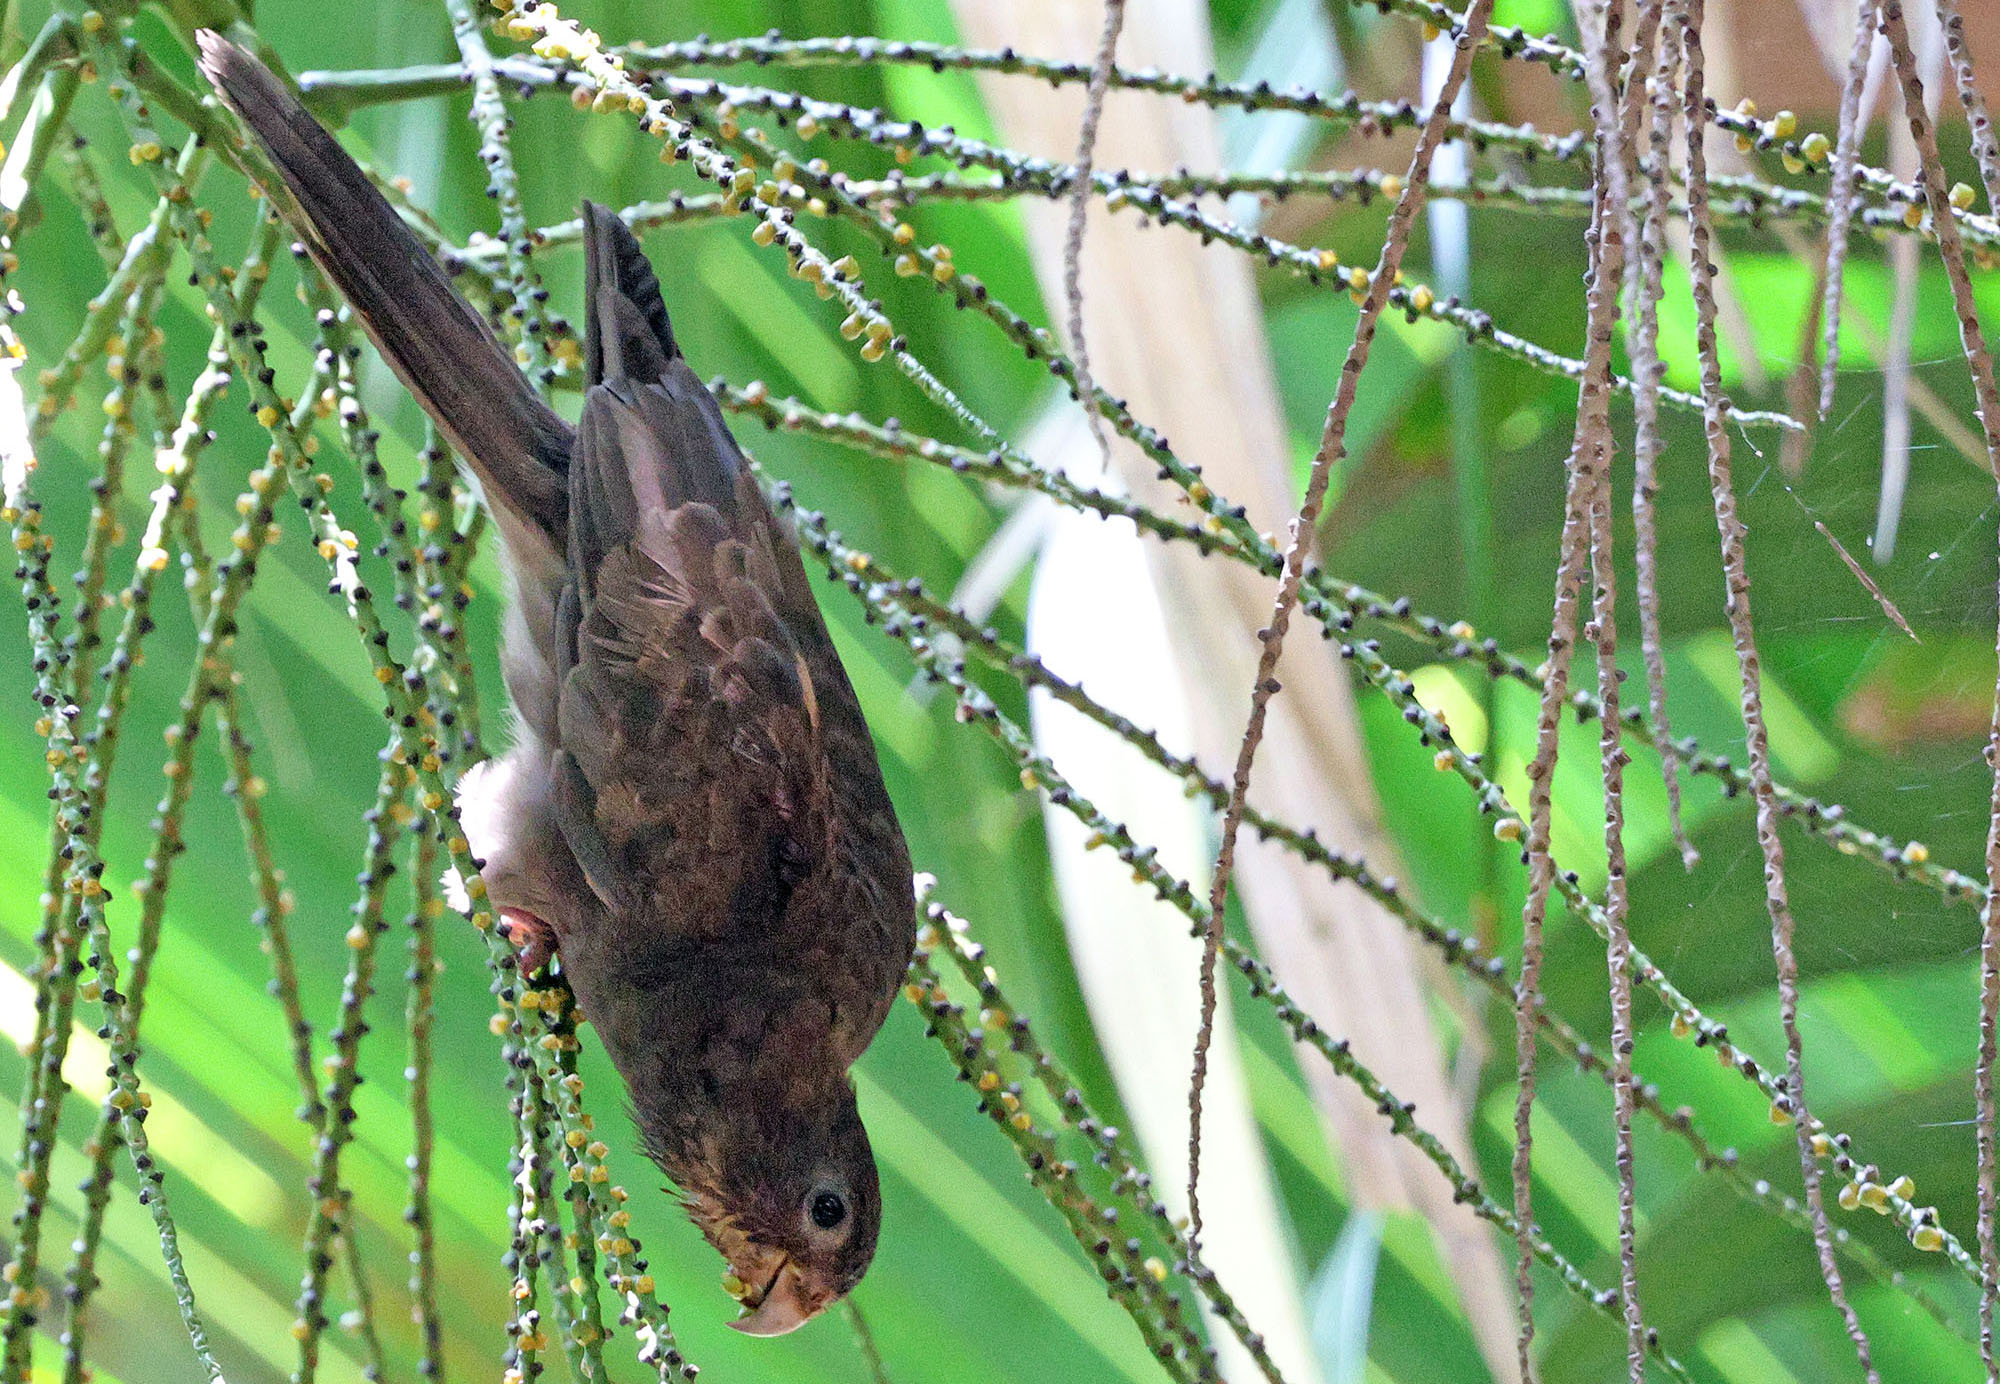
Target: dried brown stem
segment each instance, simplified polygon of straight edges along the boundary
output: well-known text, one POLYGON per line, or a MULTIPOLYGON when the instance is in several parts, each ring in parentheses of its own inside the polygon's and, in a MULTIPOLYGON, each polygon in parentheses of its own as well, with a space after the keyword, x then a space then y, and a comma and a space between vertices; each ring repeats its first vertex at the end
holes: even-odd
MULTIPOLYGON (((1517 1236, 1518 1360, 1522 1381, 1532 1381, 1533 1304, 1532 1129, 1544 922, 1556 872, 1551 850, 1552 787, 1570 667, 1577 631, 1581 581, 1591 554, 1591 517, 1612 446, 1608 403, 1619 285, 1624 269, 1625 209, 1630 193, 1625 152, 1636 133, 1637 102, 1621 110, 1613 92, 1607 50, 1616 49, 1618 11, 1596 0, 1577 17, 1586 41, 1586 66, 1596 132, 1597 194, 1588 244, 1586 352, 1568 471, 1564 521, 1554 594, 1546 680, 1538 716, 1536 751, 1529 768, 1528 893, 1523 910, 1523 964, 1516 996, 1517 1087, 1512 1175, 1517 1236)), ((1648 49, 1647 22, 1658 25, 1659 8, 1650 5, 1641 11, 1639 41, 1648 49)))
POLYGON ((1261 648, 1247 725, 1237 756, 1210 893, 1210 911, 1201 970, 1201 1012, 1190 1081, 1189 1186, 1190 1248, 1197 1253, 1201 1226, 1198 1192, 1202 1094, 1217 1005, 1215 970, 1222 941, 1236 842, 1243 818, 1252 764, 1262 737, 1269 701, 1280 686, 1274 676, 1292 611, 1297 603, 1308 556, 1333 466, 1345 456, 1346 425, 1381 315, 1398 274, 1413 220, 1422 205, 1433 157, 1450 123, 1450 110, 1486 29, 1493 0, 1471 0, 1457 31, 1454 57, 1419 136, 1402 192, 1389 219, 1383 249, 1360 307, 1354 338, 1345 358, 1335 396, 1330 403, 1300 510, 1292 521, 1271 622, 1260 632, 1261 648))
MULTIPOLYGON (((1659 424, 1659 393, 1666 370, 1656 348, 1666 233, 1671 210, 1668 171, 1679 48, 1673 32, 1659 33, 1652 77, 1648 157, 1642 171, 1646 181, 1643 227, 1628 215, 1624 234, 1635 249, 1627 264, 1627 289, 1636 319, 1630 337, 1635 425, 1633 513, 1637 594, 1653 741, 1661 757, 1670 829, 1685 868, 1691 871, 1701 858, 1684 828, 1678 758, 1671 752, 1672 732, 1667 707, 1657 568, 1657 462, 1663 448, 1659 424)), ((1638 83, 1646 61, 1635 45, 1628 81, 1638 83)), ((1645 98, 1644 84, 1625 95, 1633 104, 1645 98)))
MULTIPOLYGON (((1632 986, 1627 867, 1624 839, 1624 768, 1628 761, 1618 729, 1621 673, 1616 661, 1616 570, 1612 504, 1611 437, 1608 420, 1598 442, 1600 453, 1596 485, 1589 497, 1589 539, 1593 588, 1591 624, 1586 632, 1597 648, 1598 693, 1606 719, 1600 723, 1600 768, 1605 810, 1607 955, 1620 1267, 1620 1295, 1627 1332, 1628 1376, 1631 1384, 1645 1384, 1646 1337, 1636 1275, 1636 1181, 1633 1134, 1636 1101, 1633 1071, 1632 986)), ((1587 63, 1586 78, 1598 114, 1606 211, 1617 209, 1620 238, 1600 237, 1596 277, 1613 278, 1612 257, 1629 245, 1622 269, 1628 281, 1637 287, 1644 247, 1629 191, 1636 168, 1635 148, 1639 112, 1647 106, 1643 74, 1651 66, 1664 0, 1642 0, 1637 9, 1623 108, 1618 107, 1608 63, 1615 24, 1603 3, 1597 4, 1605 30, 1601 43, 1588 15, 1581 15, 1587 63)), ((1635 403, 1648 408, 1657 429, 1657 382, 1657 352, 1648 363, 1635 360, 1635 403)), ((1649 186, 1664 206, 1665 180, 1662 160, 1656 161, 1649 186)))
POLYGON ((1584 467, 1571 464, 1559 554, 1548 659, 1537 727, 1536 754, 1529 767, 1528 892, 1524 906, 1522 967, 1516 990, 1516 1040, 1517 1092, 1512 1173, 1517 1245, 1518 1350, 1522 1384, 1532 1384, 1533 1294, 1531 1270, 1533 1252, 1531 1130, 1537 1052, 1535 1034, 1540 1021, 1539 981, 1543 958, 1543 924, 1556 870, 1549 848, 1552 781, 1577 623, 1578 583, 1587 558, 1586 525, 1582 517, 1584 467))
POLYGON ((1073 165, 1077 171, 1063 248, 1063 286, 1067 315, 1066 326, 1076 371, 1075 392, 1083 406, 1093 438, 1108 466, 1110 445, 1096 397, 1083 320, 1083 296, 1081 284, 1081 256, 1093 186, 1092 175, 1097 138, 1124 19, 1125 0, 1106 0, 1103 27, 1088 86, 1073 165))
POLYGON ((1921 639, 1896 605, 1859 563, 1822 520, 1814 519, 1814 527, 1832 548, 1858 582, 1873 598, 1884 613, 1898 628, 1915 642, 1922 643, 1921 639))
POLYGON ((1759 843, 1763 857, 1767 904, 1787 1052, 1787 1073, 1774 1114, 1792 1122, 1821 1273, 1870 1384, 1878 1380, 1867 1337, 1849 1301, 1835 1256, 1812 1139, 1813 1126, 1804 1086, 1802 1040, 1797 1020, 1799 984, 1779 822, 1761 694, 1761 669, 1755 638, 1745 553, 1746 530, 1737 512, 1716 337, 1715 269, 1710 257, 1713 236, 1704 145, 1708 116, 1704 91, 1701 38, 1704 0, 1689 0, 1683 25, 1688 199, 1691 230, 1690 270, 1697 313, 1697 337, 1711 484, 1725 579, 1725 604, 1739 665, 1741 700, 1759 843))
POLYGON ((2000 141, 1996 137, 1988 106, 1976 82, 1970 49, 1965 38, 1964 23, 1957 0, 1934 0, 1942 34, 1944 50, 1953 74, 1957 93, 1969 124, 1972 147, 1987 195, 1989 214, 2000 205, 2000 141))
MULTIPOLYGON (((1995 771, 1986 852, 1987 886, 1981 910, 1981 985, 1978 1053, 1975 1069, 1977 1168, 1977 1231, 1983 1284, 1979 1314, 1981 1355, 1989 1383, 2000 1380, 2000 1358, 1995 1358, 1994 1327, 1996 1300, 2000 1300, 2000 1245, 1996 1245, 1996 1183, 2000 1181, 2000 1131, 1996 1131, 1994 1070, 2000 1039, 2000 900, 1996 900, 1995 882, 2000 880, 2000 689, 1998 685, 1986 754, 1995 771)), ((1959 321, 1961 342, 1972 377, 1989 461, 2000 475, 2000 392, 1996 392, 1991 355, 1980 324, 1965 263, 1964 248, 1945 184, 1934 128, 1927 117, 1900 0, 1886 0, 1881 19, 1902 91, 1909 128, 1920 155, 1921 178, 1959 321)), ((1990 205, 2000 204, 2000 157, 1988 109, 1978 88, 1956 0, 1935 0, 1945 49, 1972 132, 1972 142, 1990 205)))
MULTIPOLYGON (((1627 1331, 1627 1359, 1631 1384, 1644 1384, 1646 1337, 1636 1277, 1636 1187, 1633 1128, 1636 1105, 1633 1070, 1632 984, 1628 878, 1624 843, 1623 770, 1629 759, 1615 726, 1614 720, 1600 723, 1601 774, 1604 792, 1607 881, 1604 907, 1610 935, 1607 951, 1611 1021, 1611 1079, 1613 1088, 1620 1261, 1620 1291, 1627 1331)), ((1622 675, 1616 664, 1616 578, 1610 467, 1607 460, 1590 506, 1591 561, 1594 587, 1591 631, 1597 651, 1599 697, 1608 710, 1616 712, 1622 675)))

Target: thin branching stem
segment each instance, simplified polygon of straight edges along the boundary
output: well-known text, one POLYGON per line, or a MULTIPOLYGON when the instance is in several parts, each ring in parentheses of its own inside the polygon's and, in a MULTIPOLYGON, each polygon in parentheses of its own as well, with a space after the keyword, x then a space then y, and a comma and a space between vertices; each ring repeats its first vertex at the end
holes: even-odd
MULTIPOLYGON (((1621 1301, 1627 1333, 1627 1365, 1630 1384, 1645 1384, 1645 1332, 1637 1280, 1636 1174, 1633 1135, 1635 1095, 1629 895, 1625 841, 1624 769, 1628 759, 1619 722, 1621 672, 1617 663, 1616 607, 1617 603, 1611 435, 1608 425, 1596 440, 1601 452, 1595 488, 1587 498, 1592 592, 1591 621, 1585 632, 1596 646, 1600 726, 1600 757, 1607 870, 1604 911, 1609 935, 1607 947, 1621 1301)), ((1619 222, 1618 241, 1600 237, 1593 277, 1612 274, 1617 252, 1624 251, 1624 263, 1615 267, 1630 286, 1639 282, 1640 228, 1628 190, 1637 172, 1636 137, 1640 114, 1648 108, 1643 76, 1652 66, 1665 0, 1641 0, 1637 12, 1622 103, 1612 75, 1617 26, 1607 5, 1595 2, 1579 14, 1589 66, 1588 80, 1600 131, 1599 159, 1606 223, 1619 222)), ((1644 396, 1647 369, 1638 367, 1639 395, 1644 396)))
MULTIPOLYGON (((1995 881, 2000 879, 2000 691, 1998 687, 1987 753, 1996 773, 1986 854, 1987 883, 1981 911, 1981 997, 1975 1080, 1977 1147, 1977 1233, 1983 1282, 1979 1313, 1979 1344, 1989 1383, 2000 1379, 1994 1336, 1995 1303, 2000 1301, 2000 1233, 1996 1233, 1996 1184, 2000 1184, 2000 1112, 1996 1112, 1995 1066, 2000 1060, 2000 904, 1994 899, 1995 881)), ((1957 0, 1935 0, 1944 46, 1971 130, 1973 149, 1990 209, 2000 205, 2000 146, 1984 96, 1978 86, 1957 0)), ((1960 319, 1961 338, 1979 397, 1981 421, 1988 452, 2000 465, 2000 405, 1995 402, 1990 356, 1976 312, 1971 309, 1963 252, 1949 228, 1940 223, 1939 243, 1960 319)), ((1936 163, 1935 135, 1915 106, 1911 110, 1912 129, 1924 159, 1923 180, 1934 220, 1943 179, 1936 163)), ((1904 61, 1897 55, 1899 77, 1904 61)))
POLYGON ((1107 466, 1110 460, 1110 445, 1095 398, 1085 330, 1081 262, 1092 191, 1091 171, 1095 160, 1097 139, 1125 13, 1125 0, 1105 0, 1102 33, 1089 80, 1073 166, 1076 171, 1063 244, 1063 293, 1067 313, 1066 330, 1077 369, 1078 390, 1092 436, 1107 466))
POLYGON ((517 330, 516 358, 530 377, 545 389, 552 376, 545 334, 544 294, 531 259, 532 246, 520 190, 510 134, 512 120, 503 101, 483 29, 482 6, 475 0, 445 0, 455 39, 473 89, 471 117, 479 134, 481 159, 487 170, 488 190, 499 213, 499 241, 504 248, 507 284, 511 299, 505 315, 517 330))
POLYGON ((1741 703, 1777 975, 1781 1022, 1786 1040, 1786 1076, 1776 1110, 1793 1128, 1822 1277, 1871 1384, 1877 1379, 1869 1341, 1847 1296, 1828 1226, 1803 1067, 1803 1044, 1798 1025, 1799 981, 1776 798, 1773 785, 1745 553, 1746 529, 1738 514, 1731 469, 1731 440, 1723 415, 1724 404, 1716 339, 1715 268, 1710 258, 1713 233, 1706 212, 1706 130, 1708 123, 1701 38, 1705 0, 1688 0, 1682 22, 1685 63, 1684 111, 1688 165, 1686 178, 1692 227, 1690 265, 1697 315, 1697 349, 1700 356, 1710 477, 1724 568, 1725 605, 1739 666, 1741 703))
MULTIPOLYGON (((1982 1282, 1979 1322, 1980 1350, 1989 1381, 2000 1380, 2000 1354, 1995 1354, 1994 1319, 2000 1296, 2000 1245, 1996 1239, 1996 1185, 2000 1178, 2000 1119, 1996 1112, 1994 1070, 2000 1046, 2000 686, 1996 686, 1995 704, 1986 753, 1995 774, 1986 847, 1986 889, 1981 911, 1981 995, 1975 1082, 1977 1158, 1977 1226, 1982 1282)), ((1901 0, 1882 0, 1881 22, 1901 89, 1906 119, 1920 156, 1921 181, 1953 299, 1963 351, 1971 374, 1989 460, 2000 475, 2000 389, 1996 389, 1992 357, 1978 314, 1933 126, 1927 115, 1901 0)), ((1953 0, 1938 0, 1937 12, 1958 90, 1972 128, 1974 149, 1991 206, 2000 194, 2000 155, 1987 108, 1976 83, 1961 17, 1953 0)))
POLYGON ((1859 148, 1864 131, 1860 106, 1877 29, 1877 0, 1859 0, 1854 34, 1841 94, 1838 130, 1833 159, 1831 184, 1827 199, 1827 233, 1822 310, 1823 352, 1817 408, 1818 419, 1824 423, 1832 408, 1840 355, 1839 336, 1844 295, 1844 268, 1849 246, 1851 216, 1859 148))
MULTIPOLYGON (((1523 906, 1523 956, 1516 1003, 1516 1092, 1512 1170, 1516 1226, 1517 1357, 1523 1384, 1533 1381, 1532 1180, 1532 1116, 1538 1052, 1536 1036, 1546 908, 1557 879, 1551 848, 1552 786, 1558 754, 1562 704, 1578 632, 1580 590, 1592 551, 1591 517, 1612 448, 1608 405, 1611 352, 1624 259, 1624 210, 1629 204, 1626 152, 1636 120, 1636 101, 1621 109, 1612 91, 1607 48, 1616 46, 1616 12, 1599 3, 1578 18, 1586 40, 1593 114, 1597 133, 1598 203, 1587 242, 1586 354, 1571 448, 1543 693, 1538 714, 1535 754, 1529 765, 1530 811, 1527 830, 1528 894, 1523 906)), ((1607 917, 1603 929, 1608 945, 1618 952, 1617 927, 1607 917)))
MULTIPOLYGON (((1018 52, 858 35, 799 38, 764 36, 621 46, 612 53, 649 76, 713 67, 877 66, 885 64, 1022 75, 1056 85, 1089 83, 1094 64, 1050 59, 1018 52)), ((1218 77, 1113 66, 1109 85, 1224 109, 1291 112, 1374 135, 1416 129, 1425 113, 1409 100, 1364 100, 1352 91, 1328 92, 1225 81, 1218 77)), ((336 117, 372 104, 453 94, 468 80, 465 64, 433 64, 398 68, 306 71, 299 80, 309 105, 336 117)), ((1445 138, 1466 140, 1478 153, 1496 150, 1559 163, 1575 161, 1590 147, 1588 131, 1551 134, 1527 125, 1453 119, 1445 138)), ((1490 26, 1486 42, 1506 55, 1546 65, 1562 77, 1583 80, 1582 54, 1554 39, 1502 24, 1490 26)), ((1801 156, 1801 139, 1743 112, 1717 111, 1714 122, 1767 155, 1801 156)), ((530 94, 562 87, 562 64, 524 56, 493 61, 493 72, 530 94)), ((1858 180, 1892 204, 1921 200, 1921 191, 1877 167, 1862 165, 1858 180)), ((1802 197, 1822 206, 1817 193, 1749 177, 1740 181, 1753 200, 1787 202, 1802 197)), ((1397 8, 1440 28, 1448 28, 1458 17, 1439 0, 1411 0, 1397 8)), ((1969 236, 1992 239, 2000 231, 1991 218, 1960 212, 1969 236)), ((675 93, 708 83, 688 78, 669 87, 675 93)), ((1799 171, 1817 173, 1823 164, 1807 159, 1799 171)), ((1717 178, 1713 189, 1739 182, 1717 178)))
POLYGON ((1658 462, 1664 446, 1659 419, 1659 395, 1666 368, 1657 348, 1669 203, 1667 180, 1679 52, 1676 32, 1656 23, 1656 50, 1650 63, 1634 46, 1625 101, 1651 103, 1645 159, 1640 161, 1635 143, 1626 150, 1633 173, 1645 181, 1641 215, 1627 218, 1624 234, 1629 246, 1625 284, 1633 315, 1628 337, 1632 363, 1635 429, 1632 509, 1635 539, 1635 579, 1653 744, 1661 759, 1670 829, 1685 868, 1692 871, 1701 859, 1684 826, 1679 762, 1672 749, 1672 731, 1666 700, 1664 642, 1661 628, 1656 510, 1659 487, 1658 462))
POLYGON ((1201 1011, 1189 1091, 1189 1175, 1190 1241, 1198 1255, 1201 1224, 1198 1195, 1203 1088, 1218 1002, 1214 974, 1225 922, 1238 831, 1241 826, 1254 759, 1261 740, 1270 700, 1280 688, 1275 676, 1333 467, 1344 457, 1347 422, 1380 318, 1398 276, 1411 225, 1421 207, 1431 164, 1492 8, 1492 0, 1471 0, 1460 23, 1454 25, 1455 53, 1411 159, 1405 185, 1392 213, 1380 258, 1368 280, 1352 342, 1344 360, 1334 400, 1330 402, 1300 508, 1292 520, 1271 619, 1259 633, 1260 653, 1253 681, 1250 712, 1234 768, 1209 895, 1209 916, 1200 975, 1201 1011))

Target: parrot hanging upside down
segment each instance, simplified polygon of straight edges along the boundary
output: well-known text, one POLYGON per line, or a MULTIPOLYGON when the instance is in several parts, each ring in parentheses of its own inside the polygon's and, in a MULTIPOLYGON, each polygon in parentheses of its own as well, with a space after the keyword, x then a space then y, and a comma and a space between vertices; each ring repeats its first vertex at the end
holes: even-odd
POLYGON ((881 1216, 877 1171, 848 1073, 886 1017, 914 944, 915 919, 909 858, 859 705, 813 599, 797 549, 756 486, 714 400, 680 355, 655 277, 635 237, 613 212, 585 202, 587 395, 574 430, 539 398, 485 323, 345 151, 255 57, 209 30, 200 33, 200 66, 268 153, 285 186, 267 189, 401 379, 474 471, 503 539, 511 593, 502 663, 518 726, 513 749, 466 774, 458 790, 463 828, 525 975, 555 957, 627 1085, 644 1149, 677 1185, 689 1215, 742 1284, 743 1332, 769 1336, 795 1329, 856 1286, 873 1258, 881 1216))

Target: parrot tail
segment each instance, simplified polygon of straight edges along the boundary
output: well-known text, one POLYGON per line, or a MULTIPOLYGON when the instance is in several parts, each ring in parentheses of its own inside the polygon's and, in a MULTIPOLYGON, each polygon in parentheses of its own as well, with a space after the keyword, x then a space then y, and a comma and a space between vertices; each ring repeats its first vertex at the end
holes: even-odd
POLYGON ((489 500, 564 550, 568 513, 567 467, 574 431, 537 394, 477 311, 454 289, 445 272, 351 157, 258 58, 210 29, 197 32, 201 69, 263 146, 285 187, 268 189, 314 259, 352 307, 391 368, 475 471, 489 500))

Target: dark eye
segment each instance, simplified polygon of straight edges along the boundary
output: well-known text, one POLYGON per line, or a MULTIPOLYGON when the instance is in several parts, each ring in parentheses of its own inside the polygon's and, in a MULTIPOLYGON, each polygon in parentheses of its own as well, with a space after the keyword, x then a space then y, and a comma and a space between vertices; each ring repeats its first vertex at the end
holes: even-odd
POLYGON ((809 1214, 815 1225, 824 1230, 834 1229, 842 1223, 848 1214, 848 1208, 843 1198, 834 1191, 822 1189, 814 1193, 809 1204, 809 1214))

